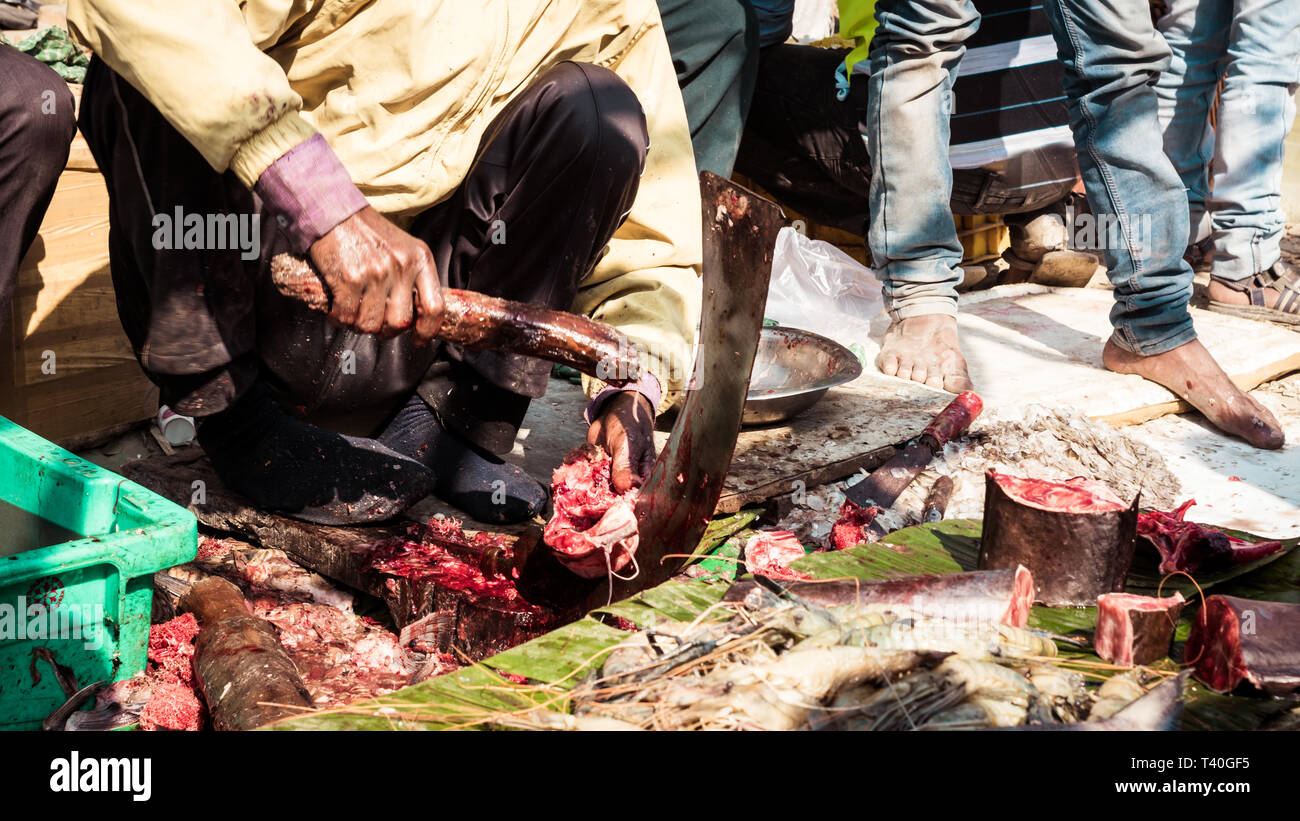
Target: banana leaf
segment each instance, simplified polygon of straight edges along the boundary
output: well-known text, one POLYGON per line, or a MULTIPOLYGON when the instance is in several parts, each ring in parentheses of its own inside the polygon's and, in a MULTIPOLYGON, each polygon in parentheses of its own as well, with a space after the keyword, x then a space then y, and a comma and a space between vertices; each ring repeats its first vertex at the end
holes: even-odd
POLYGON ((714 519, 707 528, 688 563, 699 561, 714 553, 722 546, 731 541, 740 534, 760 515, 755 510, 743 510, 731 515, 714 519))
MULTIPOLYGON (((544 695, 505 679, 499 674, 510 674, 568 689, 601 663, 604 653, 629 635, 589 616, 472 666, 401 690, 384 697, 358 702, 341 709, 322 711, 281 722, 267 729, 286 730, 345 730, 440 729, 459 728, 488 714, 526 710, 540 705, 562 710, 563 704, 555 704, 553 695, 544 695)), ((670 581, 600 611, 618 615, 642 627, 668 620, 691 620, 721 599, 730 582, 670 581)), ((755 511, 744 511, 712 521, 694 553, 704 557, 744 529, 759 515, 755 511)))
POLYGON ((563 703, 556 703, 555 694, 539 692, 503 678, 499 673, 508 673, 550 683, 560 683, 561 688, 571 686, 592 669, 598 668, 605 652, 627 637, 628 633, 587 617, 475 665, 402 689, 390 695, 354 703, 346 707, 321 711, 269 725, 268 730, 440 730, 474 726, 488 715, 523 711, 540 707, 563 710, 563 703))
POLYGON ((619 616, 643 628, 665 621, 691 621, 719 602, 730 585, 724 582, 703 580, 681 581, 671 580, 623 601, 598 609, 593 612, 619 616))
MULTIPOLYGON (((590 616, 468 668, 399 691, 389 696, 277 723, 272 729, 440 729, 459 726, 485 714, 524 710, 538 706, 564 711, 567 706, 552 693, 546 694, 502 679, 497 672, 523 676, 536 682, 557 683, 565 690, 599 664, 604 653, 629 635, 590 616)), ((917 574, 958 572, 975 568, 981 523, 973 520, 952 520, 900 530, 879 543, 837 552, 814 554, 794 562, 793 567, 820 579, 848 577, 870 580, 917 574)), ((697 618, 720 600, 729 585, 727 581, 701 580, 671 581, 594 612, 617 615, 641 627, 668 620, 685 621, 697 618)), ((1190 688, 1183 721, 1184 729, 1252 730, 1295 706, 1295 702, 1238 695, 1220 696, 1198 686, 1190 688)), ((1290 540, 1284 553, 1256 566, 1198 579, 1203 589, 1220 584, 1224 592, 1261 599, 1300 601, 1300 551, 1292 550, 1300 540, 1290 540)), ((1038 608, 1031 609, 1030 627, 1060 635, 1089 634, 1095 629, 1096 608, 1038 608)), ((711 527, 697 552, 702 556, 742 537, 753 516, 741 522, 711 527)), ((1062 658, 1101 664, 1088 648, 1062 642, 1059 646, 1062 658)), ((1176 634, 1175 643, 1185 641, 1191 619, 1186 612, 1176 634)), ((1176 670, 1173 660, 1156 665, 1176 670)), ((1104 677, 1110 673, 1099 668, 1092 677, 1104 677)), ((1175 589, 1166 584, 1165 596, 1175 589)))

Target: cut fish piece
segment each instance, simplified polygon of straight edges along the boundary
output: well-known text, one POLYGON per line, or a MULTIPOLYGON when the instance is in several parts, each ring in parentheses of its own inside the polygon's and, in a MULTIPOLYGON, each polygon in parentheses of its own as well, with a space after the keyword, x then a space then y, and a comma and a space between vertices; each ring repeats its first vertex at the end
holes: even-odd
POLYGON ((1195 676, 1215 691, 1226 693, 1236 689, 1244 680, 1270 695, 1281 696, 1300 689, 1300 604, 1260 601, 1215 594, 1207 598, 1201 611, 1193 621, 1185 652, 1188 662, 1194 664, 1195 676))
POLYGON ((805 556, 806 551, 793 532, 783 531, 764 531, 751 536, 746 542, 744 550, 745 565, 751 573, 772 578, 787 579, 805 579, 810 577, 806 574, 790 568, 790 563, 805 556))
POLYGON ((1101 482, 1080 478, 1059 482, 1023 478, 989 471, 986 475, 985 516, 978 563, 980 569, 1012 568, 1022 564, 1030 569, 1036 584, 1035 600, 1050 606, 1091 606, 1102 593, 1121 592, 1134 556, 1138 499, 1127 505, 1101 482))
POLYGON ((1167 655, 1184 602, 1181 593, 1176 593, 1171 597, 1157 598, 1125 593, 1112 593, 1099 596, 1097 601, 1098 613, 1094 643, 1097 654, 1102 658, 1122 666, 1132 666, 1149 664, 1167 655))

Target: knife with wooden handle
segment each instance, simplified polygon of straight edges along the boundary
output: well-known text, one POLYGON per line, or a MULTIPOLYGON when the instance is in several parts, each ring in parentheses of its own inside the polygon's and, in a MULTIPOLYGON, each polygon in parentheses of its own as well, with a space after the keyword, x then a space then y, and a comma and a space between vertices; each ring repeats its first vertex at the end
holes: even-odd
POLYGON ((970 390, 958 396, 933 419, 916 440, 870 474, 862 481, 846 489, 845 494, 849 500, 862 507, 888 508, 928 465, 947 443, 960 436, 984 408, 981 398, 970 390))

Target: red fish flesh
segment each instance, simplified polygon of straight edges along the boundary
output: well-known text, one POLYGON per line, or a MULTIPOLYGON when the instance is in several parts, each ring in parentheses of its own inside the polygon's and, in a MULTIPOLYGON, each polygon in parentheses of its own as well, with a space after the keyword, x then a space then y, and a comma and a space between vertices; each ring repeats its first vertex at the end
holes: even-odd
POLYGON ((875 540, 868 534, 867 529, 881 512, 879 507, 874 506, 864 507, 846 498, 840 509, 838 519, 832 527, 829 541, 833 550, 844 550, 862 544, 875 540))
POLYGON ((1129 507, 1104 483, 1082 477, 1061 481, 1053 481, 1018 477, 1013 475, 992 473, 992 477, 1009 498, 1022 504, 1041 510, 1054 512, 1083 513, 1123 511, 1129 507))
POLYGON ((459 521, 451 517, 433 518, 425 525, 411 525, 405 538, 396 537, 360 548, 368 554, 366 568, 390 575, 433 583, 440 587, 462 592, 475 599, 493 599, 503 604, 516 605, 526 609, 533 607, 522 599, 513 579, 500 575, 487 573, 469 557, 493 549, 509 550, 507 542, 501 535, 479 532, 471 536, 465 533, 459 521))
POLYGON ((1259 601, 1223 595, 1215 595, 1207 598, 1201 611, 1194 620, 1185 650, 1187 662, 1193 664, 1196 676, 1213 690, 1224 693, 1231 692, 1245 680, 1269 695, 1280 696, 1300 689, 1300 609, 1300 604, 1259 601))
POLYGON ((1282 549, 1283 543, 1274 541, 1248 542, 1196 523, 1185 521, 1185 513, 1197 503, 1192 498, 1172 513, 1155 511, 1138 515, 1137 533, 1156 549, 1161 557, 1160 572, 1168 573, 1180 571, 1190 573, 1201 571, 1214 572, 1258 560, 1282 549))
POLYGON ((745 565, 751 573, 779 579, 803 579, 810 578, 807 574, 790 568, 791 562, 804 557, 807 553, 793 532, 787 531, 764 531, 751 536, 745 544, 744 553, 745 565))
POLYGON ((1094 644, 1098 656, 1121 666, 1146 665, 1168 655, 1177 621, 1184 603, 1183 595, 1176 593, 1171 597, 1157 598, 1125 593, 1110 593, 1098 597, 1097 623, 1094 644))
POLYGON ((139 715, 139 728, 146 731, 162 730, 185 731, 197 731, 203 729, 205 708, 191 688, 174 681, 164 681, 153 684, 147 703, 139 715))
POLYGON ((574 573, 585 578, 601 578, 621 571, 632 562, 639 540, 635 506, 637 489, 621 494, 615 492, 610 479, 612 460, 600 447, 584 445, 569 454, 553 474, 554 515, 544 530, 543 539, 554 552, 558 560, 574 573))

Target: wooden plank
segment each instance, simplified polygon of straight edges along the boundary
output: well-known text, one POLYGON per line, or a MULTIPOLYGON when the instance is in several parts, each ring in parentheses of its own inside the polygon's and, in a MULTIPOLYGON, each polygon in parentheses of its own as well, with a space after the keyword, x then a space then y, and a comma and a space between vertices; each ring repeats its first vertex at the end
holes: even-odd
MULTIPOLYGON (((56 380, 19 389, 0 388, 0 414, 45 438, 60 444, 93 442, 110 432, 152 417, 158 408, 158 389, 148 381, 136 363, 132 362, 101 368, 73 379, 56 380)), ((0 385, 14 384, 6 369, 13 364, 9 357, 0 356, 0 385)))
POLYGON ((124 476, 187 508, 208 528, 238 534, 264 547, 282 550, 312 570, 356 589, 378 596, 383 596, 383 579, 364 573, 357 547, 403 533, 406 523, 379 527, 337 528, 302 522, 260 510, 223 486, 200 448, 188 448, 172 456, 154 457, 127 463, 122 470, 124 476))
MULTIPOLYGON (((1037 404, 1073 406, 1096 418, 1126 422, 1143 421, 1183 409, 1172 392, 1139 376, 1112 373, 1103 367, 1101 351, 1112 330, 1109 319, 1114 294, 1102 289, 1053 289, 1035 285, 1011 285, 962 296, 959 323, 963 347, 971 367, 973 381, 989 409, 1037 404)), ((1256 385, 1296 369, 1300 346, 1300 334, 1280 326, 1233 317, 1193 308, 1191 312, 1199 338, 1228 374, 1243 385, 1256 385)))
MULTIPOLYGON (((876 374, 867 374, 848 385, 833 389, 814 407, 787 423, 741 430, 716 514, 731 514, 748 505, 760 504, 803 488, 843 479, 864 468, 870 469, 887 459, 887 448, 916 437, 932 417, 952 399, 948 394, 876 374)), ((547 485, 552 471, 572 448, 585 441, 586 427, 580 416, 586 400, 578 386, 552 379, 545 398, 533 401, 510 459, 547 485)), ((426 502, 420 505, 419 512, 444 512, 458 516, 452 509, 426 502)), ((658 430, 655 443, 661 448, 668 433, 658 430)))
MULTIPOLYGON (((1117 427, 1139 424, 1172 414, 1185 413, 1195 409, 1184 400, 1178 399, 1166 402, 1149 405, 1120 413, 1097 417, 1102 421, 1117 427)), ((1263 384, 1300 369, 1300 353, 1294 353, 1275 362, 1269 363, 1246 373, 1232 376, 1232 382, 1245 391, 1249 391, 1263 384)))
MULTIPOLYGON (((865 453, 854 455, 833 463, 818 465, 801 472, 791 472, 764 484, 752 488, 725 493, 720 500, 716 510, 717 514, 733 514, 747 506, 760 504, 805 490, 843 479, 862 470, 870 471, 887 461, 898 451, 892 446, 887 446, 865 453)), ((790 471, 798 471, 797 466, 791 466, 790 471)))
MULTIPOLYGON (((82 135, 77 135, 37 238, 20 264, 15 295, 0 343, 0 413, 55 443, 85 446, 152 416, 157 410, 157 390, 142 373, 119 323, 108 265, 108 194, 82 135), (54 354, 53 372, 47 367, 49 351, 54 354)), ((71 86, 75 100, 79 100, 81 86, 71 86)))

